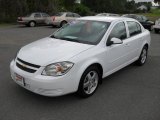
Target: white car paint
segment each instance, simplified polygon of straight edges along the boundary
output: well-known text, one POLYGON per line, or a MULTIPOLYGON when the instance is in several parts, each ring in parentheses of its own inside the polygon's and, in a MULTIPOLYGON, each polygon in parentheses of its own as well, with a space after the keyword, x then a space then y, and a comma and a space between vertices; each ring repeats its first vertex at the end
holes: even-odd
MULTIPOLYGON (((70 93, 77 92, 80 80, 80 79, 85 70, 91 65, 97 63, 101 65, 103 70, 103 74, 102 78, 103 78, 115 72, 137 60, 139 57, 143 47, 146 44, 150 45, 150 40, 151 40, 149 31, 144 29, 142 25, 141 26, 142 33, 139 34, 132 37, 129 36, 128 25, 127 27, 126 21, 133 21, 139 23, 139 22, 135 20, 130 18, 98 17, 86 17, 82 18, 79 18, 79 20, 91 20, 96 21, 111 22, 111 24, 107 31, 101 40, 97 45, 91 45, 73 42, 60 40, 51 38, 48 37, 35 42, 25 46, 19 51, 15 60, 11 61, 10 67, 12 79, 17 83, 23 87, 35 93, 46 96, 59 96, 70 93), (42 75, 44 68, 48 65, 57 62, 61 62, 64 61, 68 61, 74 63, 74 65, 65 75, 56 77, 50 76, 46 76, 42 75), (111 31, 115 25, 120 22, 124 22, 126 27, 127 33, 127 39, 123 41, 123 44, 119 44, 108 46, 106 46, 107 39, 111 31), (35 73, 29 73, 23 70, 16 66, 16 62, 20 62, 16 58, 19 58, 29 63, 35 64, 40 66, 35 73), (15 73, 21 76, 25 79, 25 86, 20 84, 15 79, 15 73)), ((30 67, 25 65, 24 65, 26 67, 30 67)))
POLYGON ((154 24, 153 28, 160 31, 160 17, 159 19, 155 21, 155 26, 154 24))

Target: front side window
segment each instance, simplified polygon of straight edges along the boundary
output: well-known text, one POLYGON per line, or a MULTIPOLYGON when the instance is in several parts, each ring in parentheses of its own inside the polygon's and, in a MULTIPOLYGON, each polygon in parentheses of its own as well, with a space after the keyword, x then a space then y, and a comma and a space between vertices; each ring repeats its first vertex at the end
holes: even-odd
POLYGON ((126 28, 124 22, 119 22, 121 23, 116 24, 112 30, 109 36, 108 41, 109 43, 111 39, 114 38, 118 38, 122 40, 126 39, 127 37, 126 28))
POLYGON ((60 29, 51 36, 52 38, 56 38, 57 39, 69 41, 73 42, 77 42, 82 43, 95 45, 99 43, 106 32, 107 31, 110 24, 109 22, 92 21, 90 20, 75 20, 77 21, 73 21, 69 24, 68 24, 60 29))
POLYGON ((129 21, 127 22, 130 36, 133 36, 138 34, 141 33, 141 25, 140 27, 139 23, 133 21, 129 21))
POLYGON ((45 17, 49 17, 49 15, 45 13, 42 13, 42 16, 45 17))

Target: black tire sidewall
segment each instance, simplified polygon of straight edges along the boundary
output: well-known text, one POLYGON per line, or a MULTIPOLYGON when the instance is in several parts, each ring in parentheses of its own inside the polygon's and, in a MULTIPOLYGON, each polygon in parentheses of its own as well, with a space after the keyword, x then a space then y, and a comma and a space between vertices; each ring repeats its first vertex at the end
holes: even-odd
POLYGON ((141 52, 139 59, 137 60, 137 64, 140 66, 144 65, 146 63, 148 56, 148 48, 145 46, 144 46, 141 52), (142 63, 141 59, 142 61, 142 54, 144 49, 145 49, 147 53, 146 54, 146 59, 144 63, 142 63))
POLYGON ((66 21, 62 21, 60 25, 62 27, 66 24, 68 23, 66 21))
POLYGON ((30 27, 35 27, 36 25, 37 24, 33 21, 29 22, 29 24, 30 27), (31 26, 31 23, 34 23, 34 26, 31 26))
POLYGON ((102 77, 99 70, 98 71, 98 67, 94 66, 90 66, 92 67, 87 68, 82 75, 82 77, 81 77, 79 85, 78 90, 77 92, 80 97, 86 98, 93 95, 96 91, 99 85, 100 80, 102 77), (91 71, 96 71, 98 75, 99 79, 98 78, 98 83, 97 87, 94 92, 90 94, 86 94, 84 91, 83 86, 86 75, 91 71))

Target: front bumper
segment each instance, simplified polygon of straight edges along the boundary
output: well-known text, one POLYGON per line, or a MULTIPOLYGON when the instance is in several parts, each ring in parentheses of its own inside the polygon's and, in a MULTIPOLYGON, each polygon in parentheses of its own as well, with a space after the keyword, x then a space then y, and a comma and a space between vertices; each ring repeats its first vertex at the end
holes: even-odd
POLYGON ((41 95, 46 96, 59 96, 70 93, 75 92, 77 91, 78 85, 76 81, 76 77, 73 73, 73 76, 69 74, 67 74, 63 76, 58 77, 46 76, 41 75, 42 68, 35 73, 29 73, 22 70, 17 67, 14 60, 13 60, 10 65, 10 70, 12 79, 18 84, 22 87, 28 90, 41 95), (16 73, 24 78, 24 83, 23 85, 18 82, 15 77, 16 73))

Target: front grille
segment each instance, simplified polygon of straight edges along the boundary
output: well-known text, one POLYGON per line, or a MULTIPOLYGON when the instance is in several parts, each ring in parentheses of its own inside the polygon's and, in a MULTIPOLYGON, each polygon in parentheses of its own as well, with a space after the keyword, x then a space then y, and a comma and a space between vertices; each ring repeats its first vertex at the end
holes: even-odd
POLYGON ((17 59, 17 60, 26 65, 37 68, 41 68, 40 67, 39 65, 32 64, 24 61, 18 58, 17 59))
POLYGON ((16 66, 22 70, 23 70, 30 73, 35 73, 38 69, 39 68, 41 67, 38 65, 32 64, 24 61, 19 58, 17 58, 16 66))
POLYGON ((18 67, 23 70, 30 73, 35 73, 37 71, 23 66, 18 63, 16 63, 17 67, 18 67))

